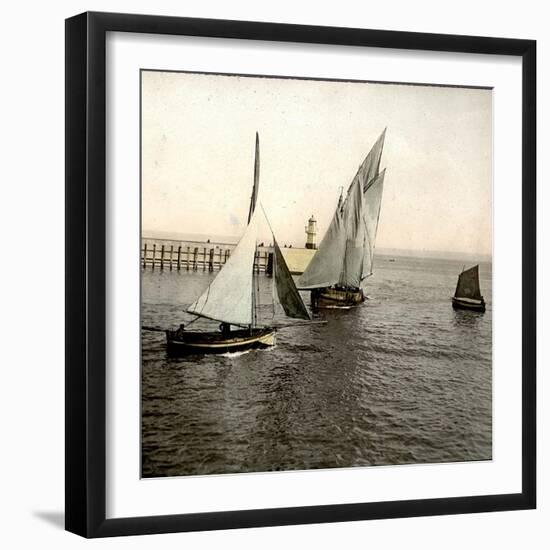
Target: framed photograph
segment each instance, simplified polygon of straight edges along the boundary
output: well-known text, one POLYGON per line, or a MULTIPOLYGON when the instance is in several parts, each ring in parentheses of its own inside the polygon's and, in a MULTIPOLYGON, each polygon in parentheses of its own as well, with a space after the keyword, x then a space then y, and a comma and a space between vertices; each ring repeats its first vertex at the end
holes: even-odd
POLYGON ((311 26, 86 12, 66 20, 66 529, 82 536, 95 537, 527 509, 536 504, 535 297, 536 45, 534 41, 311 26))

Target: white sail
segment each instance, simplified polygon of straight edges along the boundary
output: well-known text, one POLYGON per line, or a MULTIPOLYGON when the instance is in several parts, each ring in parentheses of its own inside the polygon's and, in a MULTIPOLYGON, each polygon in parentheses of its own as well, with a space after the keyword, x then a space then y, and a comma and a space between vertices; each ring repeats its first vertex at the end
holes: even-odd
POLYGON ((346 236, 343 220, 342 209, 338 206, 334 214, 332 221, 321 242, 317 251, 309 263, 306 269, 297 282, 297 287, 304 290, 327 287, 338 283, 341 275, 345 252, 346 236))
POLYGON ((339 202, 330 225, 316 253, 297 283, 298 288, 305 290, 328 287, 337 284, 358 288, 362 280, 372 272, 372 259, 379 215, 384 175, 379 178, 379 169, 386 130, 384 130, 371 149, 358 170, 350 185, 344 203, 339 202))
POLYGON ((257 237, 258 216, 254 213, 242 238, 221 270, 203 294, 186 310, 190 313, 215 320, 235 325, 248 326, 253 323, 253 268, 257 237))
POLYGON ((364 191, 366 192, 367 188, 374 179, 378 176, 382 152, 385 139, 386 129, 385 129, 373 146, 362 165, 360 170, 363 180, 364 191))
POLYGON ((368 154, 359 167, 348 189, 346 200, 355 184, 359 181, 362 182, 364 192, 366 192, 368 186, 373 179, 378 176, 382 152, 385 139, 386 129, 384 130, 372 147, 368 154))
POLYGON ((340 276, 338 283, 343 286, 355 288, 359 288, 361 283, 363 271, 363 261, 367 244, 367 236, 365 220, 365 211, 363 187, 361 178, 359 178, 350 190, 345 204, 343 210, 343 218, 346 237, 344 259, 340 276))
MULTIPOLYGON (((248 225, 244 234, 231 255, 218 274, 201 296, 187 308, 187 312, 203 317, 238 326, 256 326, 256 297, 254 285, 254 266, 259 228, 259 216, 256 212, 256 203, 258 198, 260 165, 259 154, 259 136, 256 132, 254 181, 248 216, 248 225)), ((311 319, 296 287, 273 234, 275 263, 274 276, 276 294, 287 316, 302 319, 311 319)), ((265 219, 269 222, 264 210, 265 219)))
POLYGON ((380 213, 385 173, 385 168, 378 176, 372 179, 366 187, 364 195, 364 215, 367 240, 364 252, 363 269, 362 277, 363 279, 372 274, 375 243, 380 213))

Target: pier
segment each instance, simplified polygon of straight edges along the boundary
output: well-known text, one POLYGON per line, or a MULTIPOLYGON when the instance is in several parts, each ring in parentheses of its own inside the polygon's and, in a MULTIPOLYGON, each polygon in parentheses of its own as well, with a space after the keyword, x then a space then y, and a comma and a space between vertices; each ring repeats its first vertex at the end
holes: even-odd
MULTIPOLYGON (((143 269, 154 269, 174 271, 193 271, 212 272, 219 271, 228 260, 236 244, 217 242, 206 242, 148 238, 144 237, 141 242, 141 250, 140 261, 143 269)), ((315 251, 303 248, 280 248, 292 274, 300 274, 305 270, 315 251)), ((254 266, 255 272, 270 275, 272 271, 273 249, 271 245, 258 246, 254 266)))

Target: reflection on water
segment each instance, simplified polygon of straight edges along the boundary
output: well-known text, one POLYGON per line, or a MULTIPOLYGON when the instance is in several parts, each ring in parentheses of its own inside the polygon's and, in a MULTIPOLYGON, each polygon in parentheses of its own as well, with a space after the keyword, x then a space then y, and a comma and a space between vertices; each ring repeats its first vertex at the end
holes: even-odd
POLYGON ((482 315, 477 314, 477 316, 470 311, 462 310, 456 309, 458 310, 453 310, 455 315, 454 316, 454 321, 457 328, 462 327, 466 327, 470 329, 477 327, 485 322, 482 315))
MULTIPOLYGON (((451 461, 491 459, 491 265, 480 264, 480 284, 488 306, 485 314, 452 309, 450 299, 464 262, 398 257, 394 263, 381 256, 377 259, 375 276, 369 279, 366 292, 370 297, 363 306, 347 311, 329 310, 321 314, 329 323, 279 330, 275 348, 244 353, 172 359, 166 356, 163 333, 142 332, 142 474, 147 477, 451 461)), ((142 272, 142 325, 172 327, 192 319, 183 311, 204 289, 215 274, 151 270, 142 272)), ((263 303, 269 303, 271 279, 260 276, 263 303)), ((198 320, 193 327, 217 327, 209 321, 198 320)), ((268 320, 273 314, 272 307, 265 305, 262 314, 268 320)))

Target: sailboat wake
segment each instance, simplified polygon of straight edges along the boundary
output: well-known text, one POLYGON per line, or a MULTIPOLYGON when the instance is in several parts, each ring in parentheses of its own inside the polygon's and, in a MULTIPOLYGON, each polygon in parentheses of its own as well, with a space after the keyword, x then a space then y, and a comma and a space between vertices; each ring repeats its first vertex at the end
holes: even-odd
POLYGON ((275 349, 278 346, 275 345, 263 348, 250 349, 241 351, 231 352, 227 352, 219 355, 219 357, 230 359, 234 359, 253 352, 269 352, 275 349))

